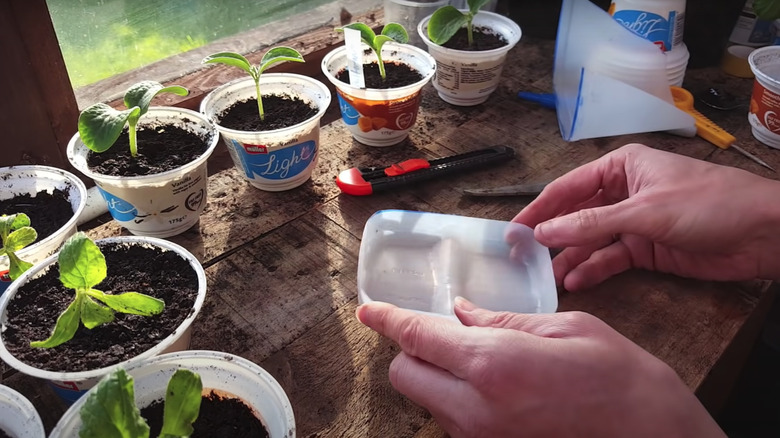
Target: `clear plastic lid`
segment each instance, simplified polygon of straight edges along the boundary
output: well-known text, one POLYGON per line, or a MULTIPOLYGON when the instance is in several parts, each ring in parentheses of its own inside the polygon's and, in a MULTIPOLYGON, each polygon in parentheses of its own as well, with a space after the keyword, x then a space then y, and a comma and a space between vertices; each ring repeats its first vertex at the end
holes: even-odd
POLYGON ((385 209, 374 214, 366 223, 360 249, 358 267, 358 303, 381 301, 412 310, 455 318, 452 301, 459 295, 480 307, 496 311, 509 311, 521 313, 551 313, 557 310, 557 295, 549 250, 534 239, 532 229, 516 223, 443 214, 385 209))

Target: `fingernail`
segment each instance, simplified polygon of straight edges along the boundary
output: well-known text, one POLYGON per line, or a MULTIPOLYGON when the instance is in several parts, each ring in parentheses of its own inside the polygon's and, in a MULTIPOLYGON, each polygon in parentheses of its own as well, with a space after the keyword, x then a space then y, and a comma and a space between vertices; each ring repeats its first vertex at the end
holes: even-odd
POLYGON ((457 296, 454 300, 454 305, 460 309, 464 311, 471 311, 477 308, 473 303, 463 297, 457 296))

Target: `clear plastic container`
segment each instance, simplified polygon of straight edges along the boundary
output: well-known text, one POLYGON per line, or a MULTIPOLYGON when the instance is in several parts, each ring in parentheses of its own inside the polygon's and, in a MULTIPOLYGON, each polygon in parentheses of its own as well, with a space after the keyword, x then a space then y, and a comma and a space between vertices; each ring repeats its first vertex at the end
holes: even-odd
POLYGON ((366 223, 360 249, 358 267, 358 298, 360 303, 381 301, 412 310, 454 318, 453 301, 456 296, 461 296, 486 309, 524 313, 551 313, 557 310, 557 295, 549 250, 534 239, 532 229, 517 223, 443 214, 397 210, 384 210, 374 214, 366 223))
MULTIPOLYGON (((211 351, 194 350, 161 355, 128 367, 127 372, 134 378, 136 403, 142 409, 153 402, 164 398, 168 382, 175 371, 180 368, 188 369, 200 375, 205 392, 212 389, 224 396, 231 396, 240 399, 249 406, 263 423, 269 433, 270 438, 293 438, 297 435, 293 411, 289 399, 281 386, 267 371, 249 360, 227 353, 211 351)), ((66 412, 51 433, 50 438, 76 438, 81 425, 79 411, 88 397, 83 397, 66 412)))

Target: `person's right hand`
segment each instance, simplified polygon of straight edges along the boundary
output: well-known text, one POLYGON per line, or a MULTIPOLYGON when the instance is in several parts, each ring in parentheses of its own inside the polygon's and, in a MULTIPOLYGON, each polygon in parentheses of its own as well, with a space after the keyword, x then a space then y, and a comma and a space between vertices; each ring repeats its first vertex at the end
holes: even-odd
POLYGON ((565 248, 553 261, 556 282, 570 291, 589 287, 630 268, 641 268, 708 280, 780 279, 780 182, 764 178, 736 168, 721 166, 633 143, 614 151, 555 180, 531 203, 512 220, 535 228, 535 238, 550 248, 565 248))

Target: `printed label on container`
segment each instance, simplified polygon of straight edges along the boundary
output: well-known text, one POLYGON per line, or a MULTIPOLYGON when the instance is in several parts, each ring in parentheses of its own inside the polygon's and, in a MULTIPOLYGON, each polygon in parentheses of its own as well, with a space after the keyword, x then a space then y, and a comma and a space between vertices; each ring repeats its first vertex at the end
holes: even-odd
POLYGON ((0 271, 0 294, 1 296, 8 287, 12 282, 8 270, 3 270, 5 271, 0 271))
POLYGON ((501 74, 505 59, 503 58, 491 62, 469 63, 463 63, 455 61, 450 63, 442 62, 437 61, 437 68, 434 80, 438 87, 453 92, 459 92, 475 94, 479 94, 490 93, 497 87, 501 74))
POLYGON ((243 144, 232 138, 231 142, 247 178, 252 179, 260 178, 277 181, 281 181, 294 178, 305 171, 311 165, 317 153, 317 145, 313 139, 274 150, 273 148, 263 145, 255 145, 243 144))
POLYGON ((205 164, 163 185, 114 185, 103 180, 96 183, 112 217, 133 233, 146 234, 160 233, 167 229, 194 224, 205 207, 206 199, 207 170, 205 164))
POLYGON ((635 10, 619 10, 614 12, 613 18, 632 32, 657 45, 664 51, 672 50, 676 46, 682 43, 684 19, 684 13, 679 13, 676 11, 670 11, 668 17, 664 17, 655 13, 635 10))
POLYGON ((337 95, 342 114, 342 118, 352 134, 361 141, 376 141, 380 143, 391 142, 395 139, 404 137, 415 122, 417 117, 421 95, 419 91, 405 98, 383 101, 371 101, 353 97, 337 89, 337 95))
POLYGON ((756 80, 754 86, 750 102, 749 118, 754 126, 756 122, 774 136, 780 137, 780 95, 766 88, 756 80))

